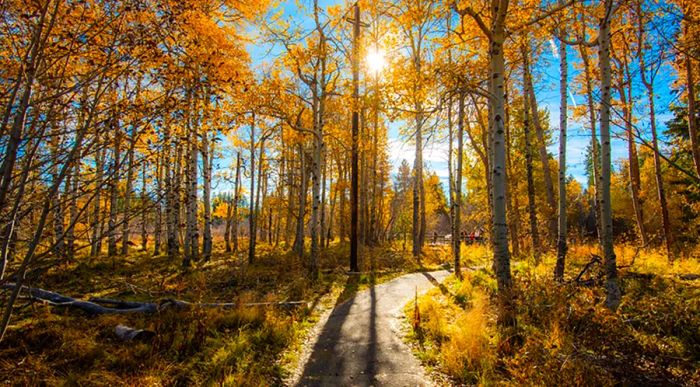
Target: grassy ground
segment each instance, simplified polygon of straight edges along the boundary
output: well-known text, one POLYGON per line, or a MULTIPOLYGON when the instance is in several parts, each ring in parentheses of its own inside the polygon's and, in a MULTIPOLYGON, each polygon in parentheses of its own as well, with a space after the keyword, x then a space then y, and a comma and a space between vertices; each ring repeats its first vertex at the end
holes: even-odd
MULTIPOLYGON (((72 310, 66 310, 21 300, 0 350, 0 383, 18 385, 279 385, 296 364, 296 353, 308 331, 323 310, 371 284, 381 282, 406 272, 437 267, 445 252, 442 248, 428 248, 429 253, 421 263, 414 261, 407 252, 388 247, 367 250, 361 263, 365 273, 350 276, 346 274, 348 246, 334 244, 322 257, 322 271, 318 281, 313 282, 307 279, 302 261, 293 255, 262 244, 254 265, 245 265, 244 253, 237 256, 217 251, 210 262, 200 264, 185 273, 180 268, 180 262, 136 252, 126 257, 90 259, 80 257, 74 264, 50 265, 47 271, 33 275, 28 284, 78 298, 105 297, 139 301, 173 298, 196 302, 236 302, 239 307, 224 310, 195 308, 184 311, 171 310, 154 316, 132 315, 88 317, 72 310), (114 328, 119 324, 155 332, 155 338, 148 343, 122 342, 114 336, 114 328), (307 306, 291 308, 244 305, 248 303, 291 300, 308 300, 307 306)), ((3 303, 7 294, 0 294, 3 303)))
MULTIPOLYGON (((516 306, 517 324, 516 328, 501 328, 496 323, 496 285, 486 260, 482 269, 466 273, 462 282, 451 276, 441 288, 436 288, 418 299, 418 309, 413 302, 406 307, 406 315, 414 324, 409 336, 417 354, 428 367, 447 375, 455 384, 565 385, 700 385, 700 280, 690 280, 687 274, 700 274, 700 262, 695 258, 689 258, 669 264, 663 256, 653 251, 640 252, 630 247, 620 247, 617 251, 622 278, 623 298, 619 311, 613 315, 601 305, 606 295, 599 284, 585 286, 572 284, 555 285, 552 280, 554 257, 548 256, 543 263, 536 267, 523 260, 514 263, 514 301, 516 306)), ((574 278, 589 260, 592 249, 586 246, 573 246, 569 255, 567 278, 574 278)), ((600 267, 595 266, 591 272, 583 275, 584 279, 596 279, 600 267)), ((483 250, 476 251, 466 250, 464 258, 483 256, 483 250)))

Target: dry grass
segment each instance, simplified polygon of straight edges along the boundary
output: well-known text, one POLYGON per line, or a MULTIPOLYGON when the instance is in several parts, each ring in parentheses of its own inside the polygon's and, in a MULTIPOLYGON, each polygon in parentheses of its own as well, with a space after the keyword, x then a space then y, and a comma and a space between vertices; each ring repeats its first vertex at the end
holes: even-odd
POLYGON ((317 282, 308 281, 304 262, 294 255, 262 243, 254 265, 246 265, 244 252, 233 256, 218 249, 209 263, 202 262, 189 271, 181 271, 180 261, 170 261, 164 256, 152 257, 148 254, 135 252, 127 257, 89 259, 81 258, 69 265, 54 265, 48 271, 30 276, 30 284, 80 298, 96 296, 142 301, 175 298, 195 302, 234 302, 241 306, 228 310, 198 309, 165 312, 154 316, 100 316, 91 318, 74 311, 57 309, 42 305, 22 303, 14 316, 8 334, 0 345, 0 383, 14 385, 126 385, 133 386, 186 385, 281 385, 296 361, 296 352, 327 300, 351 296, 356 290, 422 267, 409 256, 389 248, 367 249, 364 253, 363 268, 375 271, 363 274, 359 280, 347 286, 347 246, 336 244, 323 253, 321 275, 317 282), (124 343, 115 337, 114 328, 118 323, 157 333, 151 343, 124 343), (245 303, 280 301, 307 300, 311 306, 294 308, 250 307, 245 303))
MULTIPOLYGON (((420 328, 409 337, 417 343, 419 357, 428 365, 438 369, 449 376, 455 384, 558 385, 654 385, 667 384, 700 385, 700 283, 679 278, 683 274, 700 274, 700 266, 692 251, 687 257, 670 263, 665 255, 655 250, 638 251, 635 247, 619 246, 616 251, 620 267, 630 265, 633 255, 637 255, 632 266, 621 269, 623 301, 617 313, 611 313, 601 305, 605 295, 601 286, 555 285, 552 280, 553 254, 545 255, 543 262, 536 267, 525 261, 513 262, 515 306, 518 324, 516 328, 499 327, 496 322, 496 286, 488 267, 466 274, 464 280, 448 279, 443 290, 434 289, 417 301, 421 314, 420 328)), ((590 246, 571 246, 566 278, 574 278, 596 250, 590 246)), ((596 266, 585 277, 598 278, 600 269, 596 266)), ((406 309, 407 316, 413 316, 413 305, 406 309)))

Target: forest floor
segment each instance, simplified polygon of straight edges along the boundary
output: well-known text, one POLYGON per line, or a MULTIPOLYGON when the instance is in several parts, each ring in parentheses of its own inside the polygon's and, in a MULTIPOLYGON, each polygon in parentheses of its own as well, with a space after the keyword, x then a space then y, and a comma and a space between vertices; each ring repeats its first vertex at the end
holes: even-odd
MULTIPOLYGON (((235 308, 191 308, 184 310, 169 309, 154 315, 132 314, 89 316, 70 308, 54 307, 25 299, 19 300, 8 331, 0 346, 0 384, 15 385, 283 385, 298 366, 300 353, 307 336, 322 314, 352 297, 357 292, 409 272, 437 270, 447 256, 447 246, 428 247, 426 255, 419 264, 401 247, 380 247, 366 250, 361 265, 363 273, 347 276, 348 246, 335 244, 323 253, 320 279, 315 282, 308 280, 303 262, 296 256, 266 245, 260 245, 253 265, 245 263, 246 251, 234 255, 217 249, 210 262, 200 262, 188 271, 181 270, 181 262, 135 250, 126 257, 90 259, 86 257, 77 258, 73 263, 42 262, 28 276, 27 285, 53 291, 80 299, 99 297, 133 301, 157 301, 171 298, 193 302, 218 302, 237 303, 235 308), (120 324, 155 333, 150 340, 124 342, 115 335, 115 327, 120 324), (286 301, 306 301, 299 306, 281 307, 273 304, 286 301)), ((0 305, 4 305, 8 292, 0 292, 0 305)))
MULTIPOLYGON (((218 250, 209 262, 200 262, 188 271, 182 271, 180 262, 135 251, 127 257, 78 258, 72 263, 43 262, 29 274, 27 284, 81 299, 101 297, 138 301, 156 301, 171 298, 193 302, 232 302, 238 305, 231 309, 210 308, 170 309, 154 315, 143 314, 88 316, 69 308, 58 308, 25 299, 19 301, 7 335, 0 344, 0 385, 282 385, 291 383, 313 365, 304 358, 308 337, 323 337, 326 324, 318 320, 338 308, 352 307, 357 300, 369 297, 384 283, 407 273, 439 270, 450 260, 449 246, 426 246, 426 254, 419 263, 400 247, 380 247, 365 251, 361 274, 347 275, 348 245, 333 245, 323 254, 321 275, 317 282, 309 281, 302 261, 293 255, 263 244, 253 265, 245 264, 245 251, 235 255, 218 250), (151 340, 124 342, 114 334, 118 324, 154 332, 151 340), (260 302, 307 301, 300 306, 283 307, 260 302)), ((418 309, 413 301, 416 288, 400 291, 401 302, 406 299, 404 332, 424 368, 442 384, 631 385, 700 385, 700 262, 695 254, 671 264, 660 253, 619 246, 617 253, 624 296, 619 310, 613 315, 602 306, 604 295, 599 276, 600 265, 592 265, 577 284, 574 280, 596 250, 588 246, 571 246, 567 263, 566 284, 556 286, 551 280, 552 255, 536 266, 522 256, 512 262, 517 327, 504 329, 497 324, 496 284, 490 269, 491 252, 484 245, 466 246, 461 257, 467 270, 463 281, 450 276, 418 299, 418 309)), ((402 306, 399 300, 389 306, 376 305, 378 311, 402 306)), ((6 301, 7 292, 0 292, 0 306, 6 301)), ((390 335, 377 329, 376 337, 390 335)))
POLYGON ((499 306, 496 296, 496 282, 487 263, 479 269, 465 272, 462 280, 450 275, 442 286, 432 289, 404 308, 405 317, 413 322, 407 336, 416 354, 427 369, 444 376, 446 384, 461 385, 679 385, 700 386, 700 261, 696 252, 688 252, 688 257, 670 263, 662 253, 651 249, 643 251, 627 246, 618 246, 616 251, 623 294, 622 303, 615 314, 603 307, 605 297, 601 264, 595 263, 575 282, 576 277, 590 261, 595 249, 589 246, 572 246, 569 251, 565 284, 555 284, 551 276, 555 258, 552 253, 539 265, 534 265, 526 259, 514 261, 512 266, 514 285, 512 300, 517 322, 515 327, 503 327, 497 321, 499 306))

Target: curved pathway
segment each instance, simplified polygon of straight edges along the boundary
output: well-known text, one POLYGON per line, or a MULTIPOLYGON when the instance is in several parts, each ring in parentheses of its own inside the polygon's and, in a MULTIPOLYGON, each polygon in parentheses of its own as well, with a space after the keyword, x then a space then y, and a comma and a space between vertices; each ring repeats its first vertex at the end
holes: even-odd
POLYGON ((409 347, 401 340, 399 329, 402 308, 414 298, 416 291, 420 294, 437 285, 450 274, 447 270, 433 272, 411 273, 355 294, 352 298, 335 306, 322 327, 308 360, 305 365, 297 385, 304 386, 421 386, 430 384, 418 360, 413 356, 409 347))

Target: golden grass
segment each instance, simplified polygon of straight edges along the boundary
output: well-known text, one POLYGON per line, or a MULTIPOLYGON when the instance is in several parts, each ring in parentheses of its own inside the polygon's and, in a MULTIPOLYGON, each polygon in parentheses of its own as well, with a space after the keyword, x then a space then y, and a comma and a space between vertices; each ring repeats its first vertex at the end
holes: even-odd
MULTIPOLYGON (((512 265, 514 276, 514 305, 518 323, 515 328, 497 326, 496 284, 488 264, 476 271, 466 273, 462 282, 453 277, 444 282, 446 290, 434 289, 419 299, 423 335, 413 334, 409 338, 417 343, 419 357, 427 364, 437 368, 451 378, 455 384, 502 385, 558 385, 673 384, 698 385, 700 380, 700 284, 697 280, 685 281, 679 276, 685 274, 700 274, 700 265, 695 251, 687 252, 686 257, 670 262, 661 250, 643 250, 623 245, 616 248, 623 290, 623 301, 617 313, 611 313, 602 305, 606 294, 600 285, 589 287, 572 284, 556 285, 552 280, 555 257, 553 253, 544 254, 542 263, 536 266, 527 261, 515 261, 512 265)), ((574 278, 597 251, 593 245, 570 246, 567 264, 566 280, 574 278)), ((593 266, 584 278, 599 278, 601 267, 593 266)))
POLYGON ((242 306, 228 310, 196 309, 185 311, 170 311, 154 316, 102 316, 90 318, 76 312, 35 304, 17 309, 7 335, 0 345, 0 383, 19 385, 136 385, 140 386, 181 385, 281 385, 295 363, 297 351, 321 309, 331 307, 339 297, 349 297, 356 291, 410 271, 420 270, 422 266, 409 255, 386 246, 363 250, 363 269, 375 271, 361 274, 356 282, 347 281, 348 245, 336 243, 322 253, 320 279, 315 283, 308 280, 305 261, 280 248, 260 243, 254 265, 246 265, 245 249, 237 255, 224 253, 221 241, 215 241, 215 252, 210 262, 197 262, 192 269, 183 272, 180 260, 170 260, 164 256, 152 257, 150 253, 134 251, 126 257, 90 259, 82 256, 69 264, 55 265, 33 285, 80 298, 95 296, 141 301, 174 298, 195 302, 233 302, 242 306), (157 332, 153 342, 146 344, 120 342, 114 335, 114 327, 119 324, 157 332), (314 308, 247 307, 245 303, 282 301, 307 300, 314 308))

